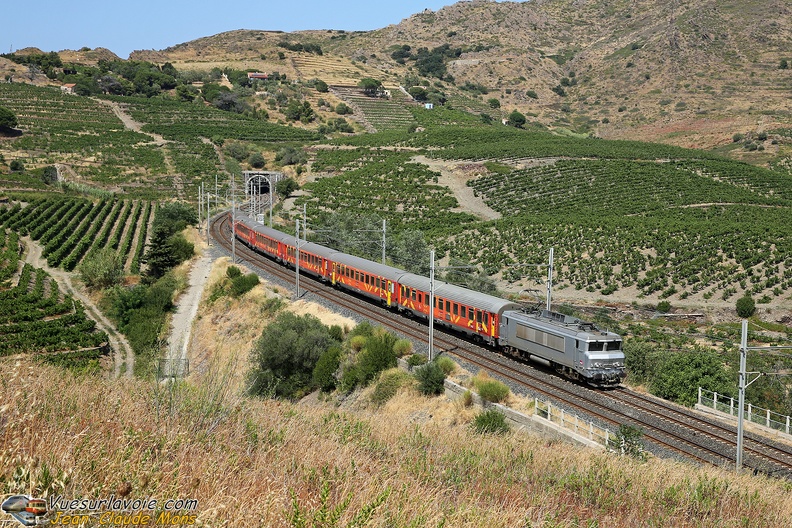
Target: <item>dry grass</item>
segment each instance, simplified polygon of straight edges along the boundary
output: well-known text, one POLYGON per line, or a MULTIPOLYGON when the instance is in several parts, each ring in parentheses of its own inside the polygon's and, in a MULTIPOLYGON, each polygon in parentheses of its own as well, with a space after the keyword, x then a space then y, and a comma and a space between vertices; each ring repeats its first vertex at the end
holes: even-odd
MULTIPOLYGON (((296 510, 308 521, 307 526, 328 526, 311 519, 346 503, 340 526, 371 509, 368 526, 478 526, 612 527, 635 526, 691 527, 788 526, 792 521, 789 483, 654 460, 643 463, 523 434, 493 437, 475 435, 469 426, 476 410, 444 399, 419 396, 410 383, 380 407, 370 403, 371 388, 341 402, 324 402, 314 396, 297 403, 249 399, 242 395, 250 348, 269 318, 268 300, 278 294, 262 285, 240 299, 223 298, 201 309, 194 331, 194 346, 203 359, 186 382, 159 385, 150 381, 79 378, 54 368, 19 361, 1 360, 0 395, 0 494, 23 493, 48 496, 105 498, 130 484, 130 498, 197 498, 199 526, 288 527, 296 510)), ((223 276, 228 262, 222 262, 211 272, 210 283, 223 276)))
POLYGON ((466 424, 453 425, 459 409, 442 398, 423 398, 406 389, 379 409, 352 413, 315 401, 311 405, 243 399, 227 382, 231 371, 213 367, 186 383, 172 385, 76 378, 57 369, 5 361, 2 382, 4 397, 0 435, 0 479, 3 493, 61 494, 65 497, 107 497, 125 483, 131 484, 131 497, 194 498, 199 501, 199 519, 204 526, 288 526, 294 499, 308 519, 319 507, 323 485, 328 488, 327 505, 333 508, 349 496, 349 507, 342 517, 345 523, 384 494, 385 500, 372 514, 370 526, 437 526, 444 518, 447 526, 788 526, 792 518, 789 484, 709 468, 705 469, 658 461, 643 464, 525 435, 500 437, 476 436, 466 424))

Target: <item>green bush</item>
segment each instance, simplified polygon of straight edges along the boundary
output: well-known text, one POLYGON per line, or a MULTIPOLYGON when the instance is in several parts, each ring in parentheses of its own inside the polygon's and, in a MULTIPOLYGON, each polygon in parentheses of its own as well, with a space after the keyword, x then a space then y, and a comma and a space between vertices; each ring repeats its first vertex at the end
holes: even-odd
POLYGON ((342 351, 340 347, 336 346, 332 346, 321 354, 312 372, 312 378, 314 385, 324 392, 330 392, 336 388, 337 381, 335 375, 339 367, 342 351))
POLYGON ((227 268, 226 273, 226 274, 229 279, 233 279, 242 275, 241 269, 236 266, 232 265, 227 268))
POLYGON ((415 367, 423 365, 427 363, 428 359, 425 355, 421 354, 413 354, 408 357, 407 362, 410 367, 415 367))
POLYGON ((232 279, 232 283, 230 291, 231 295, 235 297, 239 297, 243 295, 260 283, 260 278, 254 272, 243 276, 238 276, 232 279))
POLYGON ((394 352, 396 356, 400 358, 412 353, 413 347, 411 341, 404 339, 398 339, 394 345, 394 352))
POLYGON ((655 373, 650 383, 652 393, 659 397, 671 400, 681 404, 691 406, 696 403, 698 395, 698 387, 721 394, 732 394, 734 389, 733 375, 724 368, 724 360, 718 353, 708 349, 697 348, 691 351, 663 355, 661 363, 656 366, 655 373))
POLYGON ((476 432, 480 434, 505 434, 509 432, 510 428, 506 421, 504 414, 494 409, 490 409, 479 414, 474 418, 473 427, 476 432))
POLYGON ((664 301, 659 302, 656 307, 656 310, 661 313, 667 313, 671 310, 671 306, 669 301, 664 300, 664 301))
POLYGON ((367 339, 365 347, 358 356, 357 360, 357 364, 360 371, 360 382, 367 383, 374 379, 376 375, 386 369, 396 367, 397 363, 393 350, 396 339, 393 335, 384 331, 379 331, 367 339))
POLYGON ((499 381, 491 379, 487 379, 485 380, 481 380, 476 383, 476 388, 481 398, 487 401, 498 403, 504 401, 509 396, 510 390, 505 384, 499 381))
POLYGON ((381 373, 379 378, 375 385, 370 399, 377 405, 382 405, 394 396, 398 390, 410 380, 410 376, 405 372, 398 369, 391 369, 381 373))
POLYGON ((419 383, 419 391, 425 395, 435 395, 443 393, 444 387, 445 374, 441 368, 434 361, 416 369, 414 375, 419 383))
POLYGON ((436 359, 437 365, 441 368, 446 376, 447 376, 454 372, 457 368, 457 364, 450 358, 446 356, 441 356, 436 359))
POLYGON ((744 296, 737 300, 736 305, 736 311, 739 317, 744 318, 748 318, 754 315, 756 308, 755 302, 749 294, 745 294, 744 296))
POLYGON ((281 312, 263 331, 261 337, 256 341, 252 353, 252 366, 249 376, 250 393, 254 395, 273 395, 283 397, 300 397, 311 387, 313 371, 321 355, 331 347, 339 345, 331 336, 328 328, 317 318, 311 315, 299 316, 289 312, 281 312))

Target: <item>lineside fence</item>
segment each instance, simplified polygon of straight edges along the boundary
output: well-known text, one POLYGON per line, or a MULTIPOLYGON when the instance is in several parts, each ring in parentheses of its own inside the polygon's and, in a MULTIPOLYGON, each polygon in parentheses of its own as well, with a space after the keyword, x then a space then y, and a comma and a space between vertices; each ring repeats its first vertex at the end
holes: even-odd
MULTIPOLYGON (((788 435, 790 434, 790 426, 791 420, 790 416, 780 414, 764 408, 754 406, 748 402, 745 410, 744 419, 755 424, 782 432, 788 435)), ((738 417, 738 405, 735 399, 699 387, 698 392, 698 406, 731 415, 737 419, 738 417)))
POLYGON ((592 422, 582 420, 576 415, 568 412, 563 409, 548 402, 535 398, 534 401, 534 412, 536 416, 543 418, 579 436, 585 437, 609 449, 620 449, 619 444, 609 431, 596 425, 592 422))

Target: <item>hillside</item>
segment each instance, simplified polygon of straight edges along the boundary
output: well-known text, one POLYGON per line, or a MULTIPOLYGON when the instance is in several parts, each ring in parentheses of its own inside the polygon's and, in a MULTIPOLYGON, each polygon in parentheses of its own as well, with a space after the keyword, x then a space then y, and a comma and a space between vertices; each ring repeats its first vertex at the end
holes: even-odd
POLYGON ((601 137, 657 141, 689 147, 710 148, 730 143, 733 133, 758 133, 790 123, 788 99, 792 81, 790 70, 779 68, 782 59, 792 59, 788 52, 792 29, 789 6, 781 0, 765 1, 750 0, 658 3, 650 0, 509 2, 476 1, 455 3, 436 12, 426 10, 387 28, 369 32, 309 31, 290 34, 243 30, 207 37, 156 52, 134 52, 130 58, 209 66, 218 63, 284 72, 305 78, 327 75, 329 82, 339 81, 332 72, 341 55, 360 70, 360 76, 376 76, 387 84, 398 84, 417 71, 411 59, 400 65, 391 55, 400 46, 432 49, 446 44, 462 53, 446 61, 447 74, 429 81, 454 94, 465 82, 485 88, 487 94, 461 91, 457 106, 473 108, 494 96, 506 114, 515 108, 552 127, 593 133, 601 137), (319 44, 328 57, 306 60, 303 55, 286 52, 286 61, 271 60, 277 56, 277 42, 285 41, 319 44))
MULTIPOLYGON (((197 508, 183 512, 196 515, 197 526, 440 526, 677 526, 786 526, 792 519, 786 484, 760 476, 735 475, 729 469, 703 468, 651 458, 646 462, 580 448, 530 434, 478 435, 470 427, 474 410, 441 397, 424 397, 408 385, 381 407, 371 403, 371 388, 335 403, 311 396, 298 403, 248 398, 242 394, 250 347, 261 331, 277 293, 261 285, 242 299, 222 299, 202 306, 196 327, 193 351, 196 368, 190 378, 170 385, 137 379, 113 381, 74 375, 51 367, 1 359, 8 397, 0 408, 6 420, 0 423, 0 480, 3 494, 28 493, 38 496, 105 498, 197 499, 197 508), (18 423, 37 423, 34 434, 18 423), (334 524, 326 520, 331 513, 340 521, 334 524), (256 504, 256 508, 234 507, 238 504, 256 504)), ((225 263, 213 271, 212 282, 224 275, 225 263)))

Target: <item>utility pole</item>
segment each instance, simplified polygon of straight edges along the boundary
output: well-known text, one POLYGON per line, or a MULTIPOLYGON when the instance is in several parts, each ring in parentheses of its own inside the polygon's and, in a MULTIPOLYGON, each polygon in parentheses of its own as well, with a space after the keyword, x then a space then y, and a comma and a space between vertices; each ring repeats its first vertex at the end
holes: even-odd
POLYGON ((382 264, 385 265, 386 263, 386 221, 384 218, 382 221, 382 264))
POLYGON ((434 358, 433 338, 434 316, 435 309, 434 286, 435 262, 435 252, 432 248, 430 252, 430 274, 429 278, 430 282, 430 291, 429 302, 430 306, 429 311, 429 325, 428 360, 431 362, 434 358))
POLYGON ((775 346, 753 347, 748 347, 748 320, 744 319, 742 322, 741 333, 740 358, 740 369, 738 381, 739 394, 738 403, 738 421, 736 453, 736 472, 742 470, 743 454, 743 429, 745 398, 745 392, 746 388, 760 377, 767 374, 762 372, 746 372, 747 356, 747 350, 787 350, 792 349, 792 346, 775 346), (747 381, 748 375, 756 375, 752 380, 747 381))
POLYGON ((546 309, 548 312, 551 311, 552 284, 553 272, 554 252, 554 248, 550 248, 548 268, 547 284, 546 309))
POLYGON ((232 205, 232 262, 236 265, 235 239, 235 211, 236 207, 235 190, 235 179, 233 173, 231 175, 231 183, 232 205))
POLYGON ((300 294, 299 277, 300 279, 300 264, 299 260, 300 256, 300 221, 298 218, 296 221, 296 248, 295 259, 296 281, 296 296, 295 300, 299 300, 300 294))

